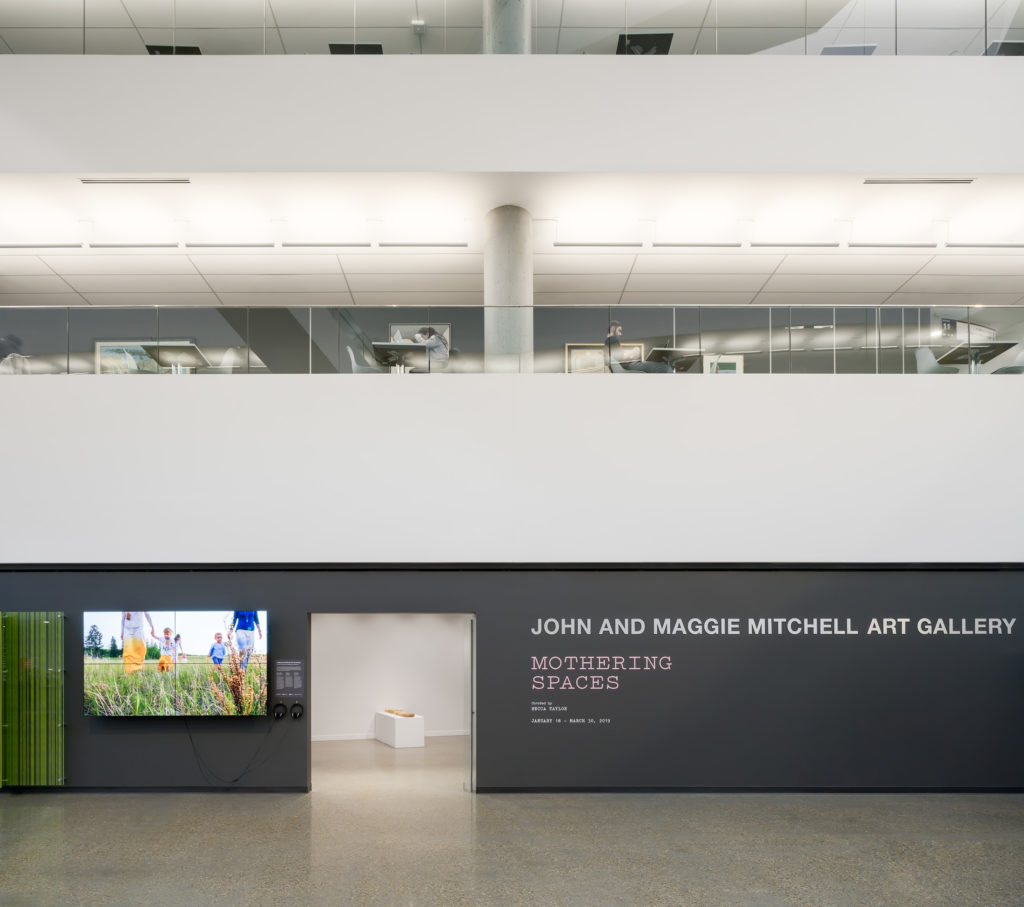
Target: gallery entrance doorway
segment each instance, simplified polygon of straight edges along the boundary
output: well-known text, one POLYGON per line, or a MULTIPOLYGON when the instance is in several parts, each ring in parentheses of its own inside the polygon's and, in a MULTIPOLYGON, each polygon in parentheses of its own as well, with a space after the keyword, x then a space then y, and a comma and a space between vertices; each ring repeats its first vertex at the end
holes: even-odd
POLYGON ((458 790, 468 792, 474 790, 475 656, 475 615, 462 613, 315 613, 310 615, 310 722, 313 792, 380 794, 384 791, 458 790))

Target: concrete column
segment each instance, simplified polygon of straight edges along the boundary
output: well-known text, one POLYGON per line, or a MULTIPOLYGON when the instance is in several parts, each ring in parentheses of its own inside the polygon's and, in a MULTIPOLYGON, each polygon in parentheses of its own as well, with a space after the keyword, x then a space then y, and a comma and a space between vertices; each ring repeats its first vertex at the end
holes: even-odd
POLYGON ((483 0, 483 54, 531 54, 531 32, 533 0, 483 0))
POLYGON ((484 372, 533 372, 533 268, 532 220, 528 210, 515 206, 503 206, 490 211, 485 217, 484 260, 484 323, 485 335, 484 372))

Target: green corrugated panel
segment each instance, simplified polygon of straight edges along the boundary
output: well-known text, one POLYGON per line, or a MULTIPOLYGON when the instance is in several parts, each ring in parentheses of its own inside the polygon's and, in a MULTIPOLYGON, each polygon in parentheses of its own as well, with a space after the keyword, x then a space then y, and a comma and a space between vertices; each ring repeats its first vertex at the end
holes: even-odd
POLYGON ((2 730, 0 746, 0 778, 5 786, 55 786, 64 784, 64 615, 59 612, 3 612, 0 640, 2 652, 2 730))

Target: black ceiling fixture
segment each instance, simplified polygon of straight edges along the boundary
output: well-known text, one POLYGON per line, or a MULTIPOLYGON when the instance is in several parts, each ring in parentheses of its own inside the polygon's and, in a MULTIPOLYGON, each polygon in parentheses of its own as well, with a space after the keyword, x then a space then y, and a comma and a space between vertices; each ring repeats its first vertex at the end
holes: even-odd
POLYGON ((616 55, 668 55, 673 35, 672 33, 653 33, 651 34, 619 34, 616 51, 616 55))
POLYGON ((331 54, 349 55, 356 54, 383 54, 382 44, 368 44, 360 43, 356 44, 346 43, 329 43, 329 49, 331 54))
POLYGON ((201 51, 198 46, 178 45, 151 45, 147 44, 146 49, 150 55, 201 55, 201 51))

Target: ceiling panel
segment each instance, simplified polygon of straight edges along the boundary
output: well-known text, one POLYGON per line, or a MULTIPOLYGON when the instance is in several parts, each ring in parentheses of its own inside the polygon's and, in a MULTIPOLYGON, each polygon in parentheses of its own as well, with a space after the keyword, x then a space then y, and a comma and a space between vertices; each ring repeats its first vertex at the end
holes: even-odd
POLYGON ((755 301, 757 305, 773 306, 777 305, 790 306, 847 306, 851 305, 864 306, 878 306, 884 304, 891 296, 887 293, 833 293, 763 292, 758 294, 755 301))
POLYGON ((0 255, 0 281, 4 277, 12 275, 52 275, 52 271, 43 260, 36 256, 26 255, 0 255))
POLYGON ((881 254, 859 254, 854 251, 843 254, 788 254, 778 268, 777 274, 836 274, 859 275, 901 275, 908 277, 924 267, 931 259, 931 255, 881 254))
POLYGON ((561 54, 572 53, 581 53, 610 55, 615 53, 619 31, 610 31, 605 28, 561 28, 559 32, 557 42, 557 52, 561 54))
POLYGON ((348 280, 351 290, 356 293, 393 291, 400 292, 473 292, 483 294, 483 276, 476 274, 348 274, 348 280))
POLYGON ((136 27, 144 28, 159 27, 171 27, 175 20, 174 11, 174 0, 121 0, 132 21, 136 27))
MULTIPOLYGON (((154 275, 196 274, 197 270, 188 256, 177 254, 156 255, 148 254, 131 255, 119 254, 103 254, 92 252, 87 254, 65 255, 42 255, 40 261, 57 273, 62 275, 125 274, 154 275)), ((0 257, 0 274, 3 270, 3 259, 0 257)))
POLYGON ((669 292, 644 292, 626 291, 622 297, 622 303, 634 305, 675 305, 682 306, 705 305, 729 305, 740 306, 750 304, 757 295, 753 292, 713 292, 691 291, 669 292))
POLYGON ((1024 275, 1024 255, 1020 254, 994 255, 978 254, 937 255, 925 266, 920 270, 922 275, 1024 275))
POLYGON ((659 292, 692 291, 737 292, 755 292, 761 288, 765 282, 765 275, 757 274, 639 274, 635 272, 628 279, 627 289, 632 292, 654 291, 659 292))
POLYGON ((906 275, 900 274, 893 275, 797 274, 775 274, 769 278, 764 287, 765 292, 893 292, 900 288, 908 279, 906 275))
POLYGON ((630 30, 639 29, 651 30, 656 29, 668 30, 682 28, 698 28, 709 20, 713 21, 715 0, 628 0, 626 7, 627 24, 630 30))
POLYGON ((619 253, 609 254, 541 254, 534 254, 534 274, 628 274, 638 257, 633 253, 623 254, 619 253))
POLYGON ((984 275, 918 275, 909 279, 903 289, 908 292, 949 293, 1013 293, 1024 294, 1024 275, 1012 275, 990 276, 984 275))
POLYGON ((14 54, 81 54, 83 46, 83 29, 79 28, 0 28, 0 35, 14 54))
POLYGON ((276 32, 272 30, 265 30, 261 27, 245 28, 206 29, 180 28, 173 29, 167 28, 160 29, 146 28, 140 30, 146 45, 198 46, 204 55, 262 55, 264 51, 264 43, 265 37, 269 45, 277 40, 276 32))
POLYGON ((621 294, 616 292, 602 292, 578 293, 565 292, 561 293, 537 293, 534 297, 534 303, 538 306, 575 306, 579 305, 596 306, 614 306, 620 303, 621 294))
POLYGON ((266 292, 302 294, 312 292, 340 292, 347 293, 349 288, 344 276, 340 274, 310 274, 306 275, 212 275, 208 277, 209 286, 217 293, 247 293, 266 292))
POLYGON ((806 18, 806 0, 717 0, 708 18, 707 25, 712 26, 716 24, 719 28, 742 27, 794 27, 803 29, 806 18))
POLYGON ((700 54, 739 55, 755 54, 788 42, 803 42, 805 35, 803 27, 773 27, 761 28, 739 27, 725 27, 713 28, 707 27, 702 30, 695 52, 700 54))
POLYGON ((354 300, 356 305, 377 306, 425 307, 433 306, 458 306, 465 305, 478 306, 483 305, 483 292, 428 292, 418 293, 391 291, 382 292, 354 292, 354 300))
POLYGON ((192 253, 189 257, 197 269, 204 274, 296 274, 341 273, 337 256, 325 254, 228 254, 192 253))
POLYGON ((136 29, 130 27, 126 28, 90 28, 85 29, 85 54, 96 54, 118 55, 129 54, 143 54, 147 53, 144 43, 136 29))
POLYGON ((650 273, 707 274, 770 274, 779 266, 783 259, 783 255, 758 253, 714 254, 697 253, 689 254, 658 253, 639 255, 634 270, 634 274, 650 273))
POLYGON ((83 19, 83 0, 26 0, 26 2, 11 2, 0 2, 0 30, 9 26, 18 27, 50 28, 55 27, 82 27, 83 19))
POLYGON ((120 293, 95 292, 81 294, 91 306, 197 306, 218 305, 218 299, 213 293, 139 292, 120 293))
POLYGON ((326 293, 313 293, 301 294, 264 292, 266 293, 226 293, 218 294, 221 302, 224 306, 300 307, 311 306, 348 306, 353 304, 351 296, 347 293, 332 292, 326 293))
POLYGON ((329 43, 355 43, 354 32, 351 27, 309 28, 299 28, 280 28, 280 34, 287 54, 329 54, 329 43))
POLYGON ((52 274, 50 275, 16 276, 0 275, 0 294, 18 293, 18 294, 39 292, 44 293, 58 293, 67 292, 71 289, 63 279, 52 274))
MULTIPOLYGON (((355 24, 357 28, 369 27, 380 28, 411 28, 411 20, 417 16, 417 0, 375 0, 368 2, 357 2, 355 6, 355 24)), ((440 18, 435 14, 440 11, 434 6, 435 20, 440 18)))
POLYGON ((70 275, 64 278, 73 289, 85 295, 91 293, 198 293, 209 292, 210 288, 202 276, 198 275, 70 275))
POLYGON ((66 293, 42 293, 4 294, 0 299, 0 304, 4 307, 39 306, 82 306, 84 301, 82 297, 75 293, 68 292, 66 293))
POLYGON ((626 3, 622 0, 563 0, 560 25, 564 28, 598 28, 624 30, 626 23, 626 3))
POLYGON ((133 28, 133 23, 124 5, 121 0, 84 0, 84 20, 87 28, 133 28))
POLYGON ((339 257, 343 270, 349 274, 377 274, 476 273, 483 274, 483 254, 460 251, 448 253, 417 253, 397 254, 388 252, 372 254, 351 254, 341 253, 339 257))
POLYGON ((208 0, 175 0, 175 20, 178 28, 243 28, 262 27, 269 16, 264 0, 217 0, 213 3, 208 0))
POLYGON ((332 0, 328 2, 321 0, 268 0, 268 15, 272 15, 278 26, 284 28, 352 27, 354 21, 356 0, 332 0))
POLYGON ((588 275, 534 275, 534 287, 535 293, 579 292, 621 292, 625 283, 625 275, 606 274, 588 275))

